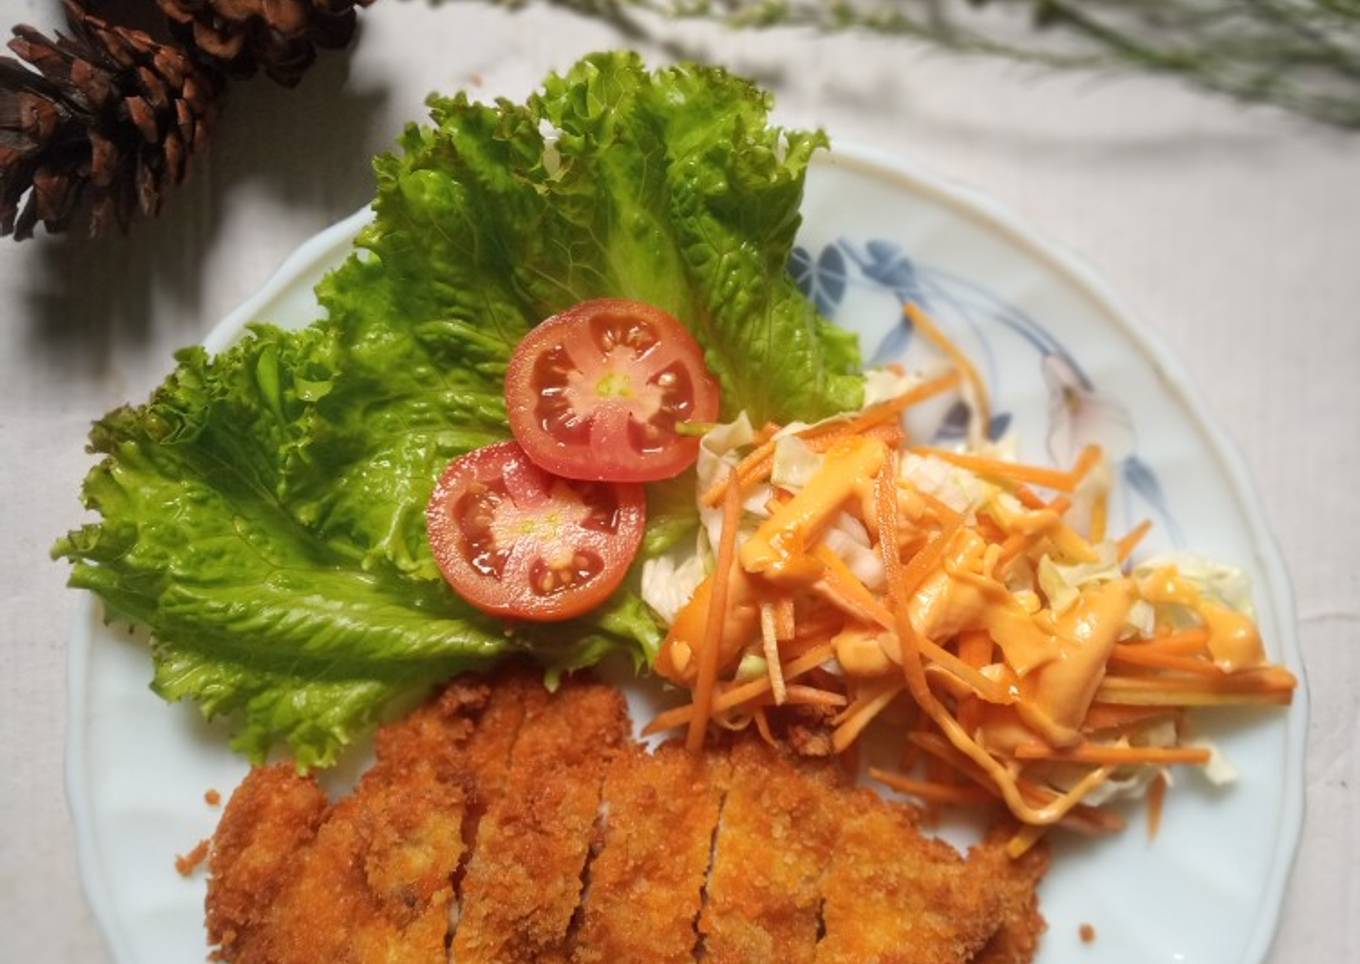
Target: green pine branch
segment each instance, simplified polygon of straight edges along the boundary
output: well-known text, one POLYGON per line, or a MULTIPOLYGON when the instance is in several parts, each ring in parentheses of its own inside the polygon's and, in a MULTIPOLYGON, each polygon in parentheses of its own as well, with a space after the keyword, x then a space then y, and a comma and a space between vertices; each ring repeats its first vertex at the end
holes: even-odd
MULTIPOLYGON (((1140 71, 1177 77, 1197 87, 1251 103, 1270 104, 1341 128, 1360 129, 1360 0, 550 0, 587 14, 610 20, 636 34, 641 27, 629 14, 640 9, 674 18, 718 20, 736 28, 802 27, 827 32, 857 30, 918 40, 959 54, 1001 57, 1051 68, 1140 71)), ((525 0, 495 0, 520 6, 525 0)))

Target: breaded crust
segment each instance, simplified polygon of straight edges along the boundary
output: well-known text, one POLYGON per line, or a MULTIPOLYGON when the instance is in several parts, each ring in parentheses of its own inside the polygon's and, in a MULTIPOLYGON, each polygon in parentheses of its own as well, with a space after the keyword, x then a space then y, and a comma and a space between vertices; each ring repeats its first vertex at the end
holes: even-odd
POLYGON ((601 787, 609 761, 625 744, 631 731, 626 704, 619 690, 598 683, 567 682, 553 698, 528 708, 512 753, 503 795, 492 803, 480 825, 462 889, 462 909, 453 944, 458 964, 512 964, 566 959, 568 930, 581 893, 581 878, 600 801, 601 787))
POLYGON ((846 794, 841 800, 841 834, 823 885, 825 936, 817 950, 817 964, 964 964, 988 940, 1001 922, 1000 888, 976 865, 965 862, 949 844, 922 836, 908 808, 888 803, 868 789, 846 794))
POLYGON ((286 765, 254 769, 230 799, 210 848, 207 928, 217 958, 242 964, 439 964, 546 964, 550 962, 676 964, 697 959, 732 964, 1028 964, 1044 927, 1034 891, 1049 862, 1043 842, 1017 862, 1005 856, 1010 830, 999 827, 964 859, 947 844, 921 836, 912 810, 848 786, 836 761, 804 759, 745 734, 693 757, 676 743, 651 754, 632 741, 624 696, 613 687, 576 679, 549 696, 536 674, 510 672, 491 679, 463 676, 405 718, 379 730, 375 762, 350 795, 332 806, 315 782, 286 765))
POLYGON ((444 959, 449 910, 453 895, 451 879, 462 851, 463 794, 459 785, 439 781, 427 766, 403 780, 388 779, 386 774, 369 774, 353 795, 336 804, 301 858, 298 874, 280 893, 269 913, 264 955, 234 959, 272 964, 329 964, 379 962, 386 964, 433 964, 444 959))
POLYGON ((589 882, 572 957, 579 964, 609 964, 625 961, 641 964, 678 964, 693 961, 697 937, 696 926, 720 808, 730 771, 726 755, 718 751, 693 756, 673 742, 650 754, 641 746, 631 746, 615 758, 606 776, 603 793, 607 804, 599 854, 590 865, 589 882))
POLYGON ((699 920, 705 958, 719 964, 744 964, 812 962, 818 940, 822 876, 835 851, 838 819, 835 802, 840 773, 833 763, 798 761, 751 738, 737 743, 731 752, 732 778, 722 811, 705 906, 699 920))
POLYGON ((229 960, 261 959, 255 952, 262 924, 279 892, 286 886, 297 870, 297 857, 313 839, 329 805, 326 796, 313 779, 301 777, 290 763, 252 769, 230 798, 212 840, 208 864, 210 873, 205 909, 209 942, 218 948, 218 957, 229 960))
POLYGON ((1050 851, 1046 841, 1039 841, 1018 859, 1012 860, 1005 852, 1005 846, 1014 831, 1013 827, 1002 826, 993 829, 985 841, 970 852, 969 863, 977 865, 979 872, 997 881, 1001 885, 1002 921, 997 931, 973 959, 974 964, 1030 964, 1036 955, 1040 938, 1047 925, 1039 911, 1037 886, 1050 865, 1050 851))
POLYGON ((313 780, 299 777, 290 766, 256 769, 232 797, 215 838, 207 905, 210 941, 218 945, 218 957, 243 964, 303 964, 352 961, 408 962, 444 960, 458 868, 477 815, 502 788, 511 747, 534 690, 525 674, 506 674, 493 686, 473 676, 454 681, 435 699, 380 730, 376 740, 377 759, 351 795, 331 807, 313 780))

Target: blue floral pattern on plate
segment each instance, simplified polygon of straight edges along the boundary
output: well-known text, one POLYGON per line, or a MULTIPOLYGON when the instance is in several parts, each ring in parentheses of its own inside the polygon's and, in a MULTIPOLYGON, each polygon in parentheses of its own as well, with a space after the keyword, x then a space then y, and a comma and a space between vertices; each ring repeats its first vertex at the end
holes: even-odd
MULTIPOLYGON (((1047 391, 1046 449, 1056 464, 1069 465, 1086 444, 1100 444, 1123 485, 1125 517, 1132 519, 1139 513, 1135 499, 1159 518, 1174 546, 1183 545, 1181 529, 1170 512, 1164 490, 1154 470, 1137 455, 1137 438, 1131 413, 1117 398, 1101 392, 1070 351, 1042 323, 996 296, 982 284, 915 259, 895 243, 875 238, 859 244, 843 239, 822 247, 815 257, 805 246, 794 247, 788 267, 796 284, 828 318, 835 319, 849 286, 868 286, 891 293, 900 306, 913 301, 948 330, 968 329, 983 353, 977 361, 1000 400, 1004 399, 989 331, 998 327, 1010 331, 1032 348, 1047 391)), ((867 365, 881 365, 904 357, 915 335, 909 319, 901 318, 867 354, 867 365)), ((932 444, 957 443, 966 433, 968 411, 960 401, 947 409, 931 433, 932 444)), ((1012 415, 1003 409, 993 414, 987 433, 992 440, 1000 439, 1011 426, 1012 415)))

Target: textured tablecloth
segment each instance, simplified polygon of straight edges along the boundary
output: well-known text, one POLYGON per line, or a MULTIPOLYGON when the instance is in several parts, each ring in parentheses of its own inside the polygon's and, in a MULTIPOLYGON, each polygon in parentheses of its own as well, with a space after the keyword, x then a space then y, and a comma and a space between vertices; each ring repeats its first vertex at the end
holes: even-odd
MULTIPOLYGON (((741 36, 703 25, 656 26, 658 38, 625 38, 606 25, 540 6, 515 14, 472 5, 383 0, 368 11, 355 53, 323 58, 295 92, 262 81, 235 85, 213 149, 159 222, 139 226, 128 242, 0 242, 0 513, 7 550, 0 556, 0 754, 0 962, 104 961, 106 952, 80 891, 63 784, 63 749, 67 712, 64 637, 75 598, 62 589, 66 567, 46 560, 52 538, 81 518, 74 494, 89 460, 81 449, 88 421, 116 403, 141 399, 166 371, 173 348, 196 341, 264 281, 296 244, 366 202, 371 192, 368 159, 421 111, 425 93, 467 86, 520 100, 545 73, 595 49, 631 44, 655 60, 701 55, 753 76, 777 90, 780 120, 824 125, 835 137, 895 153, 995 196, 1033 225, 1082 254, 1181 357, 1248 459, 1293 576, 1312 703, 1305 831, 1272 961, 1360 961, 1360 715, 1360 568, 1355 561, 1360 512, 1360 137, 1314 127, 1269 110, 1246 111, 1156 80, 1039 75, 1013 66, 948 58, 907 44, 860 37, 815 38, 795 31, 741 36)), ((9 0, 3 14, 50 23, 53 15, 37 0, 9 0)))

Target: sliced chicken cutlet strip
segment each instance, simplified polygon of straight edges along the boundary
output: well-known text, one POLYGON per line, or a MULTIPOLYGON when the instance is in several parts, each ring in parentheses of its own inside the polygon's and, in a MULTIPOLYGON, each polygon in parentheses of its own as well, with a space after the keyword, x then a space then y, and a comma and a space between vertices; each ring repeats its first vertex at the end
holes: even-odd
POLYGON ((463 850, 461 832, 465 800, 460 785, 439 780, 431 767, 423 767, 401 780, 380 772, 366 776, 354 794, 335 804, 312 845, 304 851, 297 878, 279 894, 268 920, 268 954, 254 959, 272 964, 327 964, 379 962, 386 964, 435 964, 446 959, 444 940, 453 893, 451 880, 463 850))
POLYGON ((545 703, 528 708, 513 750, 503 795, 491 804, 480 825, 462 889, 462 911, 453 942, 454 959, 460 964, 542 962, 565 959, 567 932, 581 894, 581 878, 600 801, 601 788, 608 762, 625 745, 631 728, 624 699, 617 689, 597 683, 571 682, 545 703))
POLYGON ((263 959, 256 949, 260 928, 279 892, 287 885, 297 869, 297 857, 313 839, 329 806, 326 796, 313 779, 300 777, 291 763, 253 769, 229 799, 211 843, 205 920, 211 944, 220 948, 219 956, 229 960, 263 959))
MULTIPOLYGON (((232 798, 215 841, 230 827, 249 818, 260 787, 310 787, 314 806, 305 839, 290 848, 271 846, 273 868, 248 928, 235 928, 240 936, 228 942, 224 924, 209 934, 221 944, 220 956, 244 964, 297 964, 381 961, 391 964, 444 961, 454 881, 471 821, 502 788, 510 750, 532 692, 529 676, 509 676, 492 686, 468 676, 453 682, 435 699, 379 731, 376 740, 377 759, 353 793, 330 808, 314 782, 297 776, 289 766, 254 771, 232 798)), ((225 918, 240 870, 220 873, 214 863, 209 895, 209 921, 225 918)), ((297 815, 278 822, 303 824, 297 815)))
POLYGON ((822 885, 825 935, 817 949, 816 964, 964 964, 983 946, 1001 922, 1000 888, 979 861, 966 861, 947 843, 922 836, 907 808, 888 803, 868 789, 846 794, 840 802, 840 833, 833 859, 822 885))
POLYGON ((712 752, 691 756, 680 744, 665 744, 651 755, 641 746, 630 747, 615 758, 606 775, 603 792, 606 814, 600 852, 590 865, 589 884, 572 958, 577 964, 667 964, 693 961, 697 936, 695 928, 721 803, 730 772, 726 754, 712 752))
POLYGON ((511 753, 527 708, 543 705, 549 697, 538 675, 526 671, 502 673, 491 682, 471 675, 456 679, 435 698, 397 722, 381 728, 375 738, 377 762, 374 769, 398 775, 411 773, 422 767, 432 767, 440 780, 459 784, 464 790, 466 813, 464 844, 471 849, 478 820, 503 791, 511 753))
POLYGON ((820 881, 834 851, 838 829, 838 814, 835 801, 840 781, 835 763, 796 761, 750 738, 732 748, 730 786, 724 802, 700 929, 705 958, 718 964, 776 962, 787 964, 813 961, 819 930, 820 881))
POLYGON ((1013 860, 1006 855, 1005 846, 1014 828, 999 827, 989 834, 987 840, 970 853, 969 863, 985 868, 983 872, 1001 885, 1002 923, 984 947, 972 960, 974 964, 1031 964, 1036 954, 1040 938, 1047 925, 1038 908, 1037 886, 1049 867, 1050 853, 1046 842, 1040 841, 1018 859, 1013 860))

